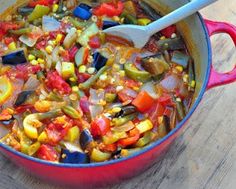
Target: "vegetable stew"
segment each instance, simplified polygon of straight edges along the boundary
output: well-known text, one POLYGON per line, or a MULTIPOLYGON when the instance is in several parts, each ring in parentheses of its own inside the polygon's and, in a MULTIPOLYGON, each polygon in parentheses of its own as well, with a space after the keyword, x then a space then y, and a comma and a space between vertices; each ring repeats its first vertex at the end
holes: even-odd
POLYGON ((0 142, 10 146, 16 150, 28 155, 48 161, 75 164, 95 162, 101 162, 124 157, 136 152, 153 142, 165 136, 184 118, 190 107, 195 85, 194 63, 175 25, 171 26, 152 36, 144 48, 138 49, 133 46, 132 42, 116 36, 103 33, 104 29, 122 24, 129 24, 146 25, 161 17, 156 11, 143 1, 131 0, 121 0, 101 2, 93 1, 59 0, 30 0, 27 6, 18 8, 17 13, 9 16, 7 20, 0 22, 0 142))

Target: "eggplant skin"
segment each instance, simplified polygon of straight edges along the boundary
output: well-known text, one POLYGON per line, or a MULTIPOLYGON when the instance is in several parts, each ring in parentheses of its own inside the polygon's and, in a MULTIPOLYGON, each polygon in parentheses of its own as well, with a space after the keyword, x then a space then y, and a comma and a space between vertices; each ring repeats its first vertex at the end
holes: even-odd
POLYGON ((136 108, 134 106, 130 105, 126 106, 125 106, 121 108, 121 111, 115 114, 115 117, 122 117, 128 115, 129 115, 136 112, 136 108))
POLYGON ((103 20, 103 25, 102 29, 105 30, 105 29, 119 25, 121 25, 117 22, 116 22, 105 20, 104 22, 103 20))
POLYGON ((31 94, 35 92, 33 91, 24 91, 20 93, 19 94, 15 102, 15 106, 19 106, 24 103, 31 94))
POLYGON ((106 58, 98 52, 97 52, 93 54, 93 58, 94 60, 92 64, 92 66, 96 68, 97 72, 98 71, 103 67, 105 66, 108 59, 106 58))
POLYGON ((82 152, 77 152, 79 151, 73 152, 72 152, 67 149, 62 149, 61 153, 60 162, 63 163, 80 164, 89 163, 89 157, 86 153, 82 152))
POLYGON ((93 141, 94 140, 89 130, 87 129, 85 129, 81 132, 80 137, 80 142, 79 140, 82 149, 85 149, 87 145, 93 141))
POLYGON ((26 63, 27 61, 23 50, 19 50, 19 51, 12 52, 8 54, 2 56, 2 63, 5 64, 13 65, 22 64, 26 63))

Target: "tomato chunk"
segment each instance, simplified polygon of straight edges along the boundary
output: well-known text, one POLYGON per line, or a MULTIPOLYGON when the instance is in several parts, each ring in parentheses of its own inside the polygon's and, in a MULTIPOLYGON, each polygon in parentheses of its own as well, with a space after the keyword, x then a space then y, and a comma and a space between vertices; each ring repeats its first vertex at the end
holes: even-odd
POLYGON ((141 91, 138 95, 133 101, 132 103, 140 112, 144 112, 150 109, 155 101, 146 91, 141 91))
POLYGON ((110 121, 107 117, 103 116, 102 117, 96 118, 91 124, 91 133, 94 137, 99 136, 104 136, 110 129, 110 121))
POLYGON ((59 153, 51 146, 50 145, 42 144, 40 148, 38 149, 37 153, 37 157, 44 160, 51 161, 58 161, 59 157, 59 153))
POLYGON ((30 0, 29 4, 27 5, 30 7, 35 7, 37 5, 42 5, 47 6, 51 5, 55 2, 56 4, 57 0, 30 0))
POLYGON ((136 143, 138 140, 140 136, 139 130, 136 128, 135 128, 130 131, 129 132, 129 137, 122 139, 121 139, 117 142, 118 146, 121 146, 122 148, 126 148, 125 147, 136 143))
POLYGON ((105 15, 109 17, 118 16, 122 13, 124 7, 123 2, 119 1, 117 4, 117 5, 113 3, 103 3, 99 6, 97 7, 93 10, 93 14, 97 16, 105 16, 105 15))
POLYGON ((98 36, 92 36, 89 41, 88 43, 91 48, 95 48, 95 49, 100 47, 101 45, 100 40, 98 36))

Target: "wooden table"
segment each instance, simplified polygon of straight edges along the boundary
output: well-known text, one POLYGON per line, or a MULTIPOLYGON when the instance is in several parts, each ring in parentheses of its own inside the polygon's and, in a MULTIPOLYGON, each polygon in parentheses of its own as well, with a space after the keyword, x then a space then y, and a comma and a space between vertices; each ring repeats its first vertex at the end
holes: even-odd
MULTIPOLYGON (((191 127, 187 127, 184 133, 174 144, 168 152, 165 159, 141 175, 125 182, 108 188, 111 189, 130 188, 140 189, 144 188, 149 189, 212 189, 234 189, 236 186, 236 110, 236 83, 224 87, 220 87, 209 91, 205 94, 204 98, 194 114, 190 120, 191 127)), ((27 188, 42 189, 59 189, 58 187, 42 182, 26 173, 1 155, 0 156, 0 189, 23 189, 27 188)), ((232 42, 227 35, 217 35, 212 38, 213 50, 213 58, 215 67, 220 71, 224 71, 232 69, 236 62, 236 50, 232 42)), ((222 21, 226 21, 236 25, 236 0, 222 0, 201 12, 207 18, 222 21)))

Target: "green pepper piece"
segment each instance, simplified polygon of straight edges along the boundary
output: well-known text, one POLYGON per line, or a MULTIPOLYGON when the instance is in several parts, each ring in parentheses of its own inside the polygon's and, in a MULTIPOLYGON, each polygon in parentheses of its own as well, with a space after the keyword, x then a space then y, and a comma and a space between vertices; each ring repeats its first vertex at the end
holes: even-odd
POLYGON ((112 122, 115 126, 119 126, 124 124, 128 122, 129 121, 133 120, 136 116, 138 114, 135 113, 133 114, 131 114, 123 117, 115 118, 112 120, 112 122))
POLYGON ((194 70, 193 60, 190 58, 189 63, 188 69, 189 81, 189 89, 190 91, 194 91, 195 86, 196 84, 194 70))
POLYGON ((43 80, 44 82, 45 77, 44 73, 42 72, 44 71, 41 71, 37 72, 37 79, 42 82, 43 80))
POLYGON ((40 5, 36 5, 36 6, 33 11, 28 17, 28 21, 31 22, 39 18, 41 18, 45 15, 46 15, 50 12, 50 8, 46 6, 40 5))
POLYGON ((22 29, 14 30, 9 30, 9 33, 16 35, 21 35, 30 33, 32 30, 31 28, 20 28, 22 29))
POLYGON ((107 145, 112 144, 123 138, 126 138, 127 136, 126 132, 122 131, 124 132, 113 132, 112 135, 106 136, 108 135, 103 136, 102 139, 104 143, 105 144, 107 145))
POLYGON ((151 131, 147 131, 142 138, 139 139, 135 145, 137 147, 142 147, 146 145, 151 142, 152 136, 152 132, 151 131))
POLYGON ((151 74, 150 73, 146 71, 142 71, 138 70, 134 67, 133 68, 132 63, 127 63, 125 64, 124 65, 124 69, 127 76, 132 79, 138 81, 144 82, 148 81, 151 77, 151 74))
POLYGON ((182 101, 180 100, 182 99, 176 98, 175 100, 176 104, 177 116, 180 121, 183 119, 184 119, 185 115, 185 112, 182 101))
POLYGON ((142 148, 132 148, 130 149, 122 149, 120 154, 121 154, 122 157, 126 157, 135 153, 139 152, 142 148))
POLYGON ((30 50, 29 53, 39 58, 45 58, 45 54, 41 51, 36 49, 32 50, 30 50))
POLYGON ((69 21, 74 27, 79 28, 83 28, 87 26, 89 24, 86 22, 82 22, 75 19, 71 17, 69 17, 69 21))
POLYGON ((147 2, 142 1, 138 1, 139 4, 142 9, 143 9, 144 13, 145 13, 153 20, 157 20, 161 18, 161 16, 155 11, 157 10, 155 10, 146 3, 147 2))
POLYGON ((99 77, 101 75, 106 71, 107 71, 109 67, 107 66, 105 66, 101 68, 98 72, 83 83, 82 82, 79 86, 79 88, 83 90, 88 89, 94 84, 99 77))
POLYGON ((63 100, 63 98, 56 93, 54 92, 50 92, 48 96, 47 97, 48 100, 53 101, 62 102, 63 100))
POLYGON ((124 13, 122 13, 121 17, 124 18, 124 23, 126 24, 130 24, 137 25, 138 23, 138 22, 136 18, 137 17, 135 17, 132 15, 124 13))
POLYGON ((38 120, 42 120, 51 118, 56 117, 60 115, 62 113, 60 109, 57 109, 49 112, 43 113, 37 113, 39 114, 36 113, 38 120))
POLYGON ((74 119, 77 119, 81 118, 81 115, 77 110, 70 106, 64 106, 62 109, 63 112, 70 117, 74 119))
POLYGON ((103 152, 98 149, 94 148, 92 151, 90 158, 92 161, 97 162, 102 162, 107 160, 111 157, 111 153, 109 153, 103 152))
POLYGON ((116 99, 117 95, 113 93, 106 93, 105 96, 105 101, 109 103, 111 103, 116 99))
POLYGON ((41 145, 40 142, 36 141, 38 142, 36 142, 28 147, 28 155, 31 156, 35 154, 37 152, 41 145))

